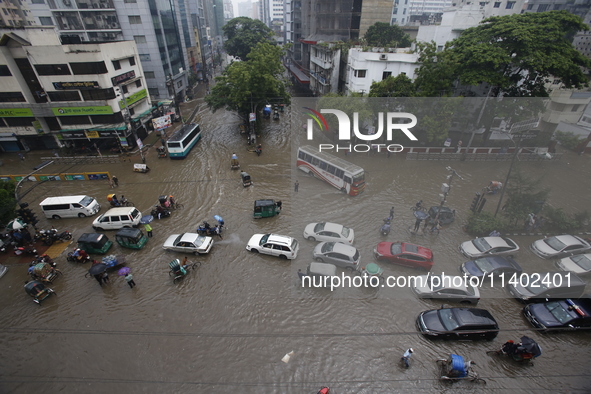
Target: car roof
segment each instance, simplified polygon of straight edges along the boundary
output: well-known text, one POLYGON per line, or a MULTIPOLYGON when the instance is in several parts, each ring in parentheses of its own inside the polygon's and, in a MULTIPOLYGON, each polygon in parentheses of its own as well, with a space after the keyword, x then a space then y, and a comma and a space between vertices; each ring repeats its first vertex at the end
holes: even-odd
POLYGON ((134 207, 119 207, 115 208, 112 208, 107 211, 104 215, 114 215, 127 214, 137 208, 134 207))
POLYGON ((324 222, 324 227, 323 231, 328 231, 341 232, 344 226, 340 224, 329 222, 324 222))
POLYGON ((337 271, 337 269, 335 265, 326 263, 312 262, 309 266, 309 271, 316 274, 331 276, 335 276, 337 271))
POLYGON ((459 324, 463 326, 472 326, 489 325, 493 325, 497 326, 497 322, 488 310, 476 308, 448 308, 451 309, 459 324))
POLYGON ((334 244, 332 251, 333 252, 347 254, 351 254, 351 255, 355 254, 357 250, 354 246, 346 244, 339 242, 330 242, 334 244))
POLYGON ((292 237, 275 234, 269 234, 267 241, 268 242, 278 243, 283 244, 290 245, 293 239, 292 237))
POLYGON ((79 237, 78 242, 81 242, 92 243, 100 241, 103 237, 108 237, 104 234, 100 233, 84 233, 79 237))
POLYGON ((496 247, 507 246, 512 246, 502 237, 483 237, 490 246, 494 248, 496 247))
POLYGON ((513 259, 509 257, 497 256, 486 256, 484 257, 480 257, 479 259, 483 258, 487 260, 492 265, 496 268, 501 267, 521 268, 520 267, 513 259))
POLYGON ((430 258, 433 256, 432 251, 428 248, 418 245, 410 243, 402 242, 393 242, 396 243, 400 243, 402 246, 402 253, 408 253, 415 254, 419 255, 423 257, 430 258))
POLYGON ((572 235, 559 235, 553 237, 567 245, 582 244, 583 244, 579 238, 572 235))
POLYGON ((189 242, 193 241, 199 237, 200 235, 201 234, 193 233, 183 233, 181 238, 179 241, 185 242, 189 242))

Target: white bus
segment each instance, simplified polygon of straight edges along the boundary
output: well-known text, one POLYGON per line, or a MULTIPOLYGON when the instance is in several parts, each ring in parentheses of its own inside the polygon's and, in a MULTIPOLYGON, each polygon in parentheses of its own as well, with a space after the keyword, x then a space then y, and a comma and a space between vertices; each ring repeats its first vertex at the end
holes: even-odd
POLYGON ((72 217, 81 217, 91 216, 99 212, 101 207, 97 200, 92 197, 81 195, 77 195, 75 196, 71 196, 49 197, 45 199, 39 204, 46 217, 56 219, 72 217))
POLYGON ((362 193, 365 188, 364 174, 364 170, 360 167, 330 154, 323 152, 319 152, 317 148, 310 146, 303 146, 298 149, 297 165, 299 169, 318 178, 323 180, 338 189, 352 196, 362 193))
POLYGON ((199 124, 189 124, 183 126, 176 132, 175 132, 167 142, 167 150, 171 159, 184 159, 193 147, 201 137, 201 130, 199 124))

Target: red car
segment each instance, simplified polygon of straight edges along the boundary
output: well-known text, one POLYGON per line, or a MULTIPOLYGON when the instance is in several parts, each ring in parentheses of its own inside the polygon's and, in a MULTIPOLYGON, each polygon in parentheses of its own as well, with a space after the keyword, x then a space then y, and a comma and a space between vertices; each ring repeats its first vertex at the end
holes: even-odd
POLYGON ((430 272, 433 265, 433 252, 429 249, 418 245, 402 242, 380 242, 374 250, 374 256, 379 261, 384 261, 414 268, 420 268, 430 272))

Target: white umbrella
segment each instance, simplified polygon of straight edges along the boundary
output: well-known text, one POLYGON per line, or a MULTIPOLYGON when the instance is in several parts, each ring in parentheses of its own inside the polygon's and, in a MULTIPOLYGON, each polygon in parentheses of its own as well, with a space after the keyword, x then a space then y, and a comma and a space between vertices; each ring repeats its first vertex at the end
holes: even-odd
POLYGON ((9 230, 18 230, 26 227, 26 223, 25 223, 20 219, 17 218, 9 222, 7 226, 5 227, 9 230))

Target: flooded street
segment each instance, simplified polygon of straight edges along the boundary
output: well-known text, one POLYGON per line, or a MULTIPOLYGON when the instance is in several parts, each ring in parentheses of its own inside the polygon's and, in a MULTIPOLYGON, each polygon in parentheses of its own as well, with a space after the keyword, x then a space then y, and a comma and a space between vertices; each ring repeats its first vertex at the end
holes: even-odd
MULTIPOLYGON (((591 335, 587 332, 542 334, 534 331, 521 313, 522 306, 498 286, 483 286, 478 307, 490 310, 502 330, 495 341, 432 341, 420 336, 414 322, 420 311, 438 308, 442 302, 418 299, 409 288, 355 289, 298 289, 297 270, 306 268, 316 243, 303 239, 302 231, 309 222, 332 221, 354 228, 362 263, 373 262, 372 250, 379 241, 409 241, 432 249, 435 257, 434 273, 458 274, 459 265, 466 260, 458 250, 459 243, 473 238, 462 231, 473 196, 492 180, 504 181, 510 162, 406 161, 403 155, 338 155, 365 168, 367 187, 361 197, 348 196, 295 168, 294 135, 302 130, 291 127, 287 110, 279 122, 267 119, 260 139, 264 149, 261 157, 248 150, 245 137, 239 135, 239 120, 233 113, 201 111, 203 137, 184 161, 158 159, 154 148, 147 153, 148 174, 133 173, 133 163, 90 165, 75 170, 108 171, 119 178, 119 188, 111 189, 106 181, 50 182, 38 185, 24 199, 40 217, 39 202, 49 196, 84 194, 95 197, 102 205, 101 214, 107 210, 106 194, 124 195, 147 216, 160 195, 170 194, 185 207, 168 218, 152 222, 154 236, 139 252, 114 245, 108 254, 125 254, 137 284, 133 290, 113 271, 111 285, 99 287, 93 278, 84 278, 89 266, 66 262, 65 253, 56 260, 63 275, 51 285, 58 294, 37 306, 21 287, 27 278, 26 265, 12 265, 0 282, 0 393, 153 393, 157 392, 266 393, 315 393, 323 386, 330 386, 333 393, 453 392, 590 392, 591 335), (174 285, 169 273, 168 262, 185 255, 161 249, 168 235, 194 231, 204 219, 214 224, 213 215, 221 215, 227 224, 222 240, 216 239, 210 254, 188 258, 204 264, 174 285), (408 229, 415 223, 411 208, 421 198, 427 207, 439 204, 440 185, 446 180, 449 165, 464 179, 455 178, 446 205, 457 210, 456 220, 437 235, 412 235, 408 229), (293 236, 301 243, 298 258, 292 261, 247 252, 245 246, 252 234, 269 232, 293 236), (450 384, 439 380, 435 360, 447 357, 452 351, 476 362, 475 370, 489 382, 485 387, 467 381, 450 384), (497 349, 508 339, 518 340, 524 334, 538 341, 545 353, 530 367, 485 352, 497 349), (278 217, 253 220, 253 200, 265 198, 283 201, 283 211, 278 217), (255 185, 244 189, 238 171, 230 169, 230 156, 236 151, 242 168, 250 174, 255 185), (379 227, 393 205, 395 212, 391 234, 381 237, 379 227), (409 346, 415 349, 410 370, 400 367, 400 357, 409 346), (280 362, 283 356, 293 350, 289 363, 280 362), (294 181, 299 181, 299 193, 294 193, 294 181)), ((515 166, 532 178, 542 177, 542 185, 551 189, 548 203, 573 214, 591 206, 591 158, 568 153, 560 161, 520 162, 515 166)), ((511 236, 521 248, 515 259, 528 272, 553 271, 553 261, 542 260, 531 253, 528 246, 541 236, 511 236)), ((94 218, 50 220, 41 217, 38 227, 72 231, 75 241, 82 233, 91 232, 94 218)), ((386 275, 417 275, 423 272, 381 262, 386 275)), ((485 210, 494 212, 500 195, 489 196, 485 210)), ((31 170, 40 154, 28 154, 26 168, 31 170)), ((53 165, 46 172, 67 172, 66 166, 53 165)), ((115 231, 104 232, 115 242, 115 231)))

